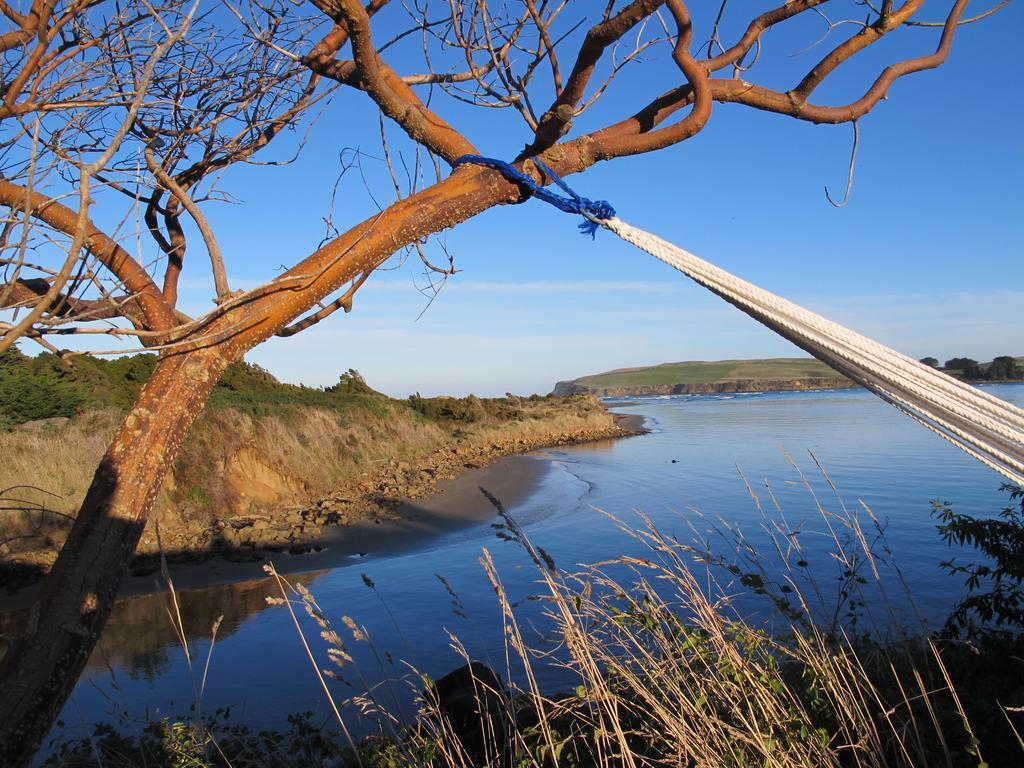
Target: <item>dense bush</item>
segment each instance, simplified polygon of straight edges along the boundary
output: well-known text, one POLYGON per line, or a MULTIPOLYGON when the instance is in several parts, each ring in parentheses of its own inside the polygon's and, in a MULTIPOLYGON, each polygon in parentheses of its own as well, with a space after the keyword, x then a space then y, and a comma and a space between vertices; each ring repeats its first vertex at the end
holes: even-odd
POLYGON ((78 357, 68 361, 47 352, 35 357, 27 357, 15 349, 9 349, 0 356, 0 415, 16 425, 27 421, 61 416, 70 417, 90 408, 127 408, 133 402, 142 386, 151 374, 156 359, 148 355, 135 355, 108 361, 89 357, 78 357))
MULTIPOLYGON (((957 357, 947 360, 943 368, 948 372, 958 374, 966 379, 982 381, 995 381, 1018 380, 1024 377, 1024 371, 1013 356, 997 356, 989 364, 981 364, 976 360, 965 357, 957 357)), ((924 358, 921 362, 929 363, 935 358, 924 358)))
MULTIPOLYGON (((156 357, 147 353, 108 360, 84 356, 63 360, 57 355, 46 353, 30 358, 15 348, 0 355, 0 429, 34 420, 57 417, 73 417, 87 410, 104 409, 126 410, 130 407, 155 367, 156 357)), ((384 404, 391 400, 367 385, 358 372, 351 370, 342 375, 337 385, 323 389, 280 383, 271 373, 256 365, 240 362, 228 367, 212 392, 209 402, 211 407, 229 407, 256 415, 263 415, 287 405, 302 405, 338 409, 359 405, 373 411, 383 412, 384 404)))
POLYGON ((990 380, 1007 379, 1020 379, 1024 373, 1017 364, 1015 358, 1008 356, 1000 356, 995 358, 989 365, 985 372, 986 378, 990 380))
POLYGON ((984 562, 963 564, 950 560, 940 564, 949 574, 964 576, 969 594, 956 607, 946 624, 945 631, 949 636, 976 639, 994 634, 1018 634, 1024 631, 1024 487, 1005 484, 1000 489, 1009 493, 1011 505, 1002 509, 998 519, 988 518, 979 519, 953 511, 949 502, 932 501, 932 514, 940 519, 939 533, 947 543, 974 548, 986 557, 984 562))
POLYGON ((472 423, 487 420, 489 413, 482 400, 474 395, 463 398, 446 397, 424 398, 417 393, 409 397, 409 404, 416 411, 429 419, 439 421, 451 421, 472 423))

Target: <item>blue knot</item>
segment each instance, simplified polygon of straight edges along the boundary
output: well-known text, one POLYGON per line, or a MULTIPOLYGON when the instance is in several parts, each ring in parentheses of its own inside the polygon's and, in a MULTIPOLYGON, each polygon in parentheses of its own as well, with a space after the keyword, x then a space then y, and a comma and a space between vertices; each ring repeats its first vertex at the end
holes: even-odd
POLYGON ((505 161, 474 155, 463 155, 455 160, 453 167, 469 163, 488 166, 501 172, 506 178, 527 188, 536 197, 565 212, 584 216, 586 220, 578 225, 582 234, 588 234, 594 239, 600 221, 612 218, 615 214, 615 209, 605 200, 593 201, 579 195, 567 185, 561 177, 545 164, 535 158, 533 162, 563 190, 570 196, 565 198, 536 183, 533 179, 505 161))

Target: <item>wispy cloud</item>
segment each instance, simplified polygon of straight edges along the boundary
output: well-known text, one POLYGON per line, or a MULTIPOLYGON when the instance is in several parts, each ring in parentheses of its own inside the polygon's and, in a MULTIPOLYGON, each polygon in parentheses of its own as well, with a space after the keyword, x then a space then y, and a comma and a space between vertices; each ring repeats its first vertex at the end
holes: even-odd
MULTIPOLYGON (((290 340, 273 342, 254 353, 253 358, 287 380, 316 384, 332 383, 344 368, 359 367, 373 385, 397 396, 412 392, 500 394, 506 391, 549 391, 555 381, 605 370, 677 360, 743 358, 800 355, 804 353, 716 297, 679 280, 679 287, 659 283, 590 281, 545 281, 512 283, 471 282, 442 297, 418 323, 419 296, 399 299, 390 287, 375 295, 368 292, 351 315, 333 319, 290 340)), ((912 294, 871 293, 843 296, 810 295, 793 297, 807 307, 915 357, 933 355, 942 359, 962 354, 985 360, 999 354, 1024 354, 1024 291, 1007 290, 982 293, 912 294)), ((408 293, 409 284, 387 283, 408 293)))
MULTIPOLYGON (((509 282, 460 280, 457 276, 449 280, 445 290, 478 295, 555 294, 607 294, 611 293, 626 294, 662 294, 678 292, 678 286, 670 282, 638 281, 559 281, 549 280, 541 281, 509 282)), ((411 280, 390 280, 369 281, 364 289, 368 292, 409 291, 412 284, 411 280)))

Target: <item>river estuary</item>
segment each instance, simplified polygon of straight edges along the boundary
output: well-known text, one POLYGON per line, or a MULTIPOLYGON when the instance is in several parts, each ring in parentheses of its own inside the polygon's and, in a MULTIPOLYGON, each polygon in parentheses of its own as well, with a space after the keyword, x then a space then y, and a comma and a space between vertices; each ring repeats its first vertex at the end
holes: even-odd
MULTIPOLYGON (((830 512, 868 508, 886 525, 886 539, 909 591, 893 598, 908 617, 911 604, 922 619, 937 627, 963 592, 963 583, 937 568, 952 552, 936 535, 929 500, 949 500, 958 511, 991 516, 1008 503, 999 477, 862 390, 639 399, 617 411, 644 415, 650 434, 622 440, 539 452, 530 457, 543 465, 532 491, 510 506, 513 518, 563 567, 628 553, 643 555, 644 545, 620 531, 608 515, 636 525, 639 509, 661 530, 684 539, 709 531, 717 518, 741 528, 751 541, 768 549, 762 526, 781 508, 791 528, 799 527, 809 566, 825 584, 836 581, 817 501, 830 512)), ((288 610, 264 601, 275 589, 270 579, 180 590, 178 598, 192 656, 192 673, 160 594, 131 596, 121 601, 53 736, 80 736, 96 723, 188 714, 199 688, 214 623, 221 617, 200 704, 204 713, 231 706, 230 720, 258 727, 282 725, 289 713, 311 710, 326 721, 328 707, 288 610)), ((331 681, 340 700, 388 678, 410 677, 409 664, 436 677, 463 663, 452 646, 454 635, 472 656, 507 674, 502 618, 478 558, 485 547, 492 554, 511 599, 521 600, 537 590, 535 570, 516 544, 499 539, 488 523, 449 531, 416 549, 354 557, 338 568, 288 574, 309 589, 325 613, 348 638, 342 615, 364 627, 371 643, 348 642, 360 670, 349 675, 352 687, 331 681)), ((378 696, 408 703, 414 682, 379 686, 378 696)), ((991 393, 1024 406, 1024 384, 989 386, 991 393)), ((318 627, 304 620, 307 638, 322 667, 328 666, 318 627)), ((521 614, 543 628, 540 605, 525 600, 521 614)), ((549 669, 541 674, 541 686, 565 685, 564 673, 549 669)))

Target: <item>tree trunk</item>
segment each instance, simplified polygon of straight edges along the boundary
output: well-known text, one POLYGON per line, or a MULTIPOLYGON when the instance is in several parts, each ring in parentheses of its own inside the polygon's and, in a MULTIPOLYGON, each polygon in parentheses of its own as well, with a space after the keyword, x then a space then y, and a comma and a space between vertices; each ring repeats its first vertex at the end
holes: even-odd
MULTIPOLYGON (((253 297, 196 332, 192 348, 161 360, 98 468, 77 519, 31 613, 27 630, 0 662, 0 767, 27 765, 62 708, 97 641, 170 463, 174 460, 183 437, 227 364, 269 337, 351 279, 380 265, 395 252, 420 238, 458 224, 495 205, 524 200, 523 190, 489 169, 466 168, 397 203, 319 249, 270 284, 249 293, 253 297)), ((546 155, 544 160, 562 176, 577 172, 596 162, 588 141, 578 140, 546 155)))
POLYGON ((48 732, 83 669, 103 627, 165 475, 187 429, 201 408, 228 361, 214 350, 202 350, 161 360, 132 410, 128 414, 98 468, 73 527, 32 611, 24 635, 16 641, 0 662, 0 678, 4 683, 0 706, 0 766, 27 765, 48 732))

